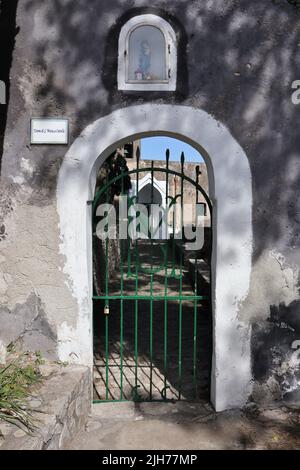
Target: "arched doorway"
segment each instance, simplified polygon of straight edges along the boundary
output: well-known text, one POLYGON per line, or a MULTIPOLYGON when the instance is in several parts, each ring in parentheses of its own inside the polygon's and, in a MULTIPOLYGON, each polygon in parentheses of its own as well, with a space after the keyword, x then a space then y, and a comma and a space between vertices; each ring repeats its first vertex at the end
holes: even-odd
POLYGON ((251 172, 246 154, 225 126, 204 111, 186 106, 149 104, 119 109, 90 125, 72 145, 66 155, 60 170, 57 192, 57 205, 61 238, 60 252, 64 257, 64 271, 67 277, 69 286, 78 305, 75 329, 63 321, 58 334, 60 360, 70 360, 71 356, 75 362, 92 366, 93 359, 92 340, 92 272, 91 221, 92 213, 89 201, 93 200, 93 194, 97 172, 115 145, 119 145, 136 136, 156 135, 161 133, 179 138, 197 147, 205 158, 209 173, 210 192, 214 207, 213 226, 215 235, 212 256, 213 359, 211 381, 211 400, 217 411, 243 405, 246 401, 251 390, 250 325, 240 320, 239 311, 249 289, 251 269, 252 239, 252 197, 251 172))
POLYGON ((153 222, 154 227, 159 227, 157 234, 157 238, 162 238, 164 233, 164 228, 160 223, 159 216, 158 212, 153 211, 152 209, 154 205, 162 205, 163 199, 162 201, 162 196, 158 189, 153 185, 153 186, 149 183, 139 190, 138 199, 139 203, 145 206, 147 210, 147 219, 153 222))

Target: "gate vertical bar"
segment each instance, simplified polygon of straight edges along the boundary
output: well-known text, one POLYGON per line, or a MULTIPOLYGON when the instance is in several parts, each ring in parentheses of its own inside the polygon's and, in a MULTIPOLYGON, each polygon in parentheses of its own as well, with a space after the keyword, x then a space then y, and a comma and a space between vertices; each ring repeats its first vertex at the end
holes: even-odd
MULTIPOLYGON (((198 312, 198 302, 196 298, 198 291, 198 257, 197 250, 195 250, 195 257, 194 261, 195 265, 194 278, 194 293, 195 297, 194 302, 194 315, 193 348, 193 380, 194 398, 197 398, 197 334, 198 312)), ((198 215, 197 211, 198 205, 199 200, 198 199, 199 194, 198 193, 198 188, 200 171, 199 166, 196 166, 196 195, 195 200, 196 198, 195 211, 195 218, 196 232, 197 234, 198 215)))
MULTIPOLYGON (((107 218, 107 223, 105 228, 107 233, 105 240, 105 296, 106 296, 104 312, 105 314, 105 348, 106 374, 105 372, 106 380, 106 388, 105 397, 108 401, 109 391, 109 313, 108 286, 109 260, 108 257, 108 233, 109 229, 108 222, 108 216, 107 218)), ((109 190, 107 187, 106 194, 106 203, 110 202, 109 201, 109 190)), ((108 182, 108 170, 107 168, 106 181, 106 186, 108 182)))
POLYGON ((167 171, 166 176, 166 199, 165 203, 166 207, 166 214, 165 221, 166 227, 165 234, 166 238, 165 265, 165 284, 164 293, 165 297, 164 304, 164 390, 165 394, 164 396, 166 400, 167 396, 167 368, 168 346, 168 339, 167 335, 168 331, 168 301, 167 297, 168 293, 168 212, 168 206, 169 202, 168 200, 169 178, 169 164, 170 152, 168 148, 166 151, 166 167, 167 171))
MULTIPOLYGON (((135 307, 134 330, 134 346, 135 368, 135 393, 137 398, 138 368, 138 301, 136 298, 135 303, 135 307)), ((135 249, 135 295, 138 296, 138 271, 139 271, 138 267, 139 263, 138 254, 138 245, 137 234, 136 232, 135 249)), ((137 167, 136 193, 136 201, 138 204, 139 182, 139 169, 140 149, 141 148, 137 147, 136 157, 137 167)))
POLYGON ((152 159, 151 164, 151 202, 150 206, 151 216, 149 220, 151 224, 149 228, 151 247, 151 264, 150 287, 150 297, 151 295, 150 304, 150 339, 149 337, 150 345, 149 344, 150 351, 150 400, 152 399, 153 379, 153 236, 154 232, 153 219, 153 193, 154 173, 153 171, 154 163, 152 159))
MULTIPOLYGON (((120 399, 123 400, 123 338, 124 334, 123 330, 124 324, 124 301, 123 297, 124 285, 124 280, 123 275, 124 277, 123 258, 123 239, 120 238, 120 234, 119 232, 120 254, 120 268, 121 282, 120 289, 121 293, 120 308, 120 399)), ((121 197, 125 196, 124 195, 124 172, 122 168, 121 187, 121 197)))
POLYGON ((175 203, 173 211, 173 224, 172 231, 173 229, 172 240, 172 275, 175 275, 175 262, 176 252, 175 239, 176 221, 176 215, 177 217, 176 208, 176 204, 177 198, 176 200, 177 194, 177 182, 176 177, 178 176, 174 176, 174 201, 175 203))
POLYGON ((184 154, 182 151, 181 156, 181 185, 180 190, 181 192, 180 196, 181 208, 181 212, 180 210, 181 215, 180 226, 181 224, 180 232, 181 236, 180 251, 180 286, 179 315, 179 340, 178 363, 178 368, 179 390, 179 399, 181 399, 182 385, 182 288, 183 278, 182 280, 183 274, 183 251, 184 247, 183 242, 183 199, 184 195, 183 194, 184 188, 183 184, 184 164, 184 154))
POLYGON ((153 380, 153 273, 151 273, 150 278, 150 297, 151 295, 150 304, 150 335, 149 339, 150 345, 149 344, 150 372, 150 387, 149 396, 150 400, 152 400, 153 380))

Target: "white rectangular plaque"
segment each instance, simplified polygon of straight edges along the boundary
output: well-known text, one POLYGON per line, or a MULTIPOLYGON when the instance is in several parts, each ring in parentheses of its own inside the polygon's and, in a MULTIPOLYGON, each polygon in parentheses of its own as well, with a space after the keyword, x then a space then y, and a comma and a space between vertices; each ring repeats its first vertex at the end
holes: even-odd
POLYGON ((31 144, 57 144, 64 145, 68 144, 69 135, 69 123, 68 119, 58 118, 31 118, 31 144))

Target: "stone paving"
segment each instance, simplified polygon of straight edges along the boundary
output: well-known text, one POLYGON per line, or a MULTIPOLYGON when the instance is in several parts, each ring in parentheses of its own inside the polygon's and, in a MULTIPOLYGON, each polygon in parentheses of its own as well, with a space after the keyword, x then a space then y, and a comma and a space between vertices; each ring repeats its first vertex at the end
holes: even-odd
MULTIPOLYGON (((152 332, 152 361, 150 349, 151 302, 147 300, 139 300, 138 304, 137 323, 135 323, 135 310, 136 304, 134 300, 123 300, 123 345, 122 396, 121 392, 121 367, 120 320, 121 300, 110 301, 110 312, 108 320, 109 339, 108 344, 108 360, 106 362, 103 305, 100 301, 95 304, 95 320, 94 331, 96 332, 94 348, 94 398, 100 400, 106 399, 113 400, 124 399, 131 400, 137 391, 139 399, 160 400, 165 392, 167 399, 196 399, 208 397, 211 347, 211 332, 210 311, 207 304, 199 302, 197 308, 196 365, 194 369, 194 321, 195 305, 194 301, 182 300, 182 350, 180 356, 179 335, 180 328, 179 317, 180 304, 178 300, 167 300, 167 366, 165 367, 164 347, 165 343, 165 300, 156 300, 152 302, 153 313, 152 332), (106 371, 108 375, 108 389, 106 394, 106 371), (181 379, 179 361, 181 356, 181 379), (137 331, 135 339, 135 325, 137 325, 137 331), (134 353, 137 344, 137 355, 134 353)), ((162 251, 157 243, 151 251, 151 244, 143 243, 139 248, 140 263, 144 272, 152 265, 159 266, 162 251)), ((153 275, 153 294, 157 297, 165 294, 165 265, 153 275)), ((150 295, 150 275, 140 271, 138 275, 138 295, 150 295)), ((135 295, 135 277, 127 277, 128 268, 124 265, 124 295, 135 295)), ((183 275, 182 290, 184 295, 194 296, 194 294, 186 264, 182 270, 183 275)), ((180 281, 171 276, 168 280, 168 296, 178 295, 180 288, 180 281)), ((120 294, 120 274, 118 273, 109 282, 109 294, 114 295, 120 294)), ((134 273, 135 266, 133 250, 130 268, 134 273)), ((177 259, 175 267, 175 274, 179 275, 180 269, 177 259)), ((169 255, 168 272, 172 272, 171 255, 169 255)))
POLYGON ((84 429, 78 433, 67 447, 71 449, 94 450, 221 450, 268 450, 278 450, 289 449, 300 450, 300 411, 299 403, 291 404, 278 403, 272 407, 266 408, 260 408, 253 403, 249 403, 243 410, 234 410, 216 413, 207 402, 190 403, 184 401, 172 403, 102 403, 93 405, 93 411, 84 429))

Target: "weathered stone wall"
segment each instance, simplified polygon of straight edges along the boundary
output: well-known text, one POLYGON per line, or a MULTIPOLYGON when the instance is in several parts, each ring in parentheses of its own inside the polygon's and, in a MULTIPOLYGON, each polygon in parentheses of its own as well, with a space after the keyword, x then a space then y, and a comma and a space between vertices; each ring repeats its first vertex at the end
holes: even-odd
POLYGON ((40 370, 44 380, 32 393, 29 404, 32 409, 32 419, 35 429, 30 432, 24 428, 0 420, 0 450, 56 450, 65 448, 71 441, 74 436, 86 423, 91 409, 91 399, 90 370, 86 367, 75 365, 61 365, 48 363, 40 366, 40 370))
MULTIPOLYGON (((240 307, 240 320, 253 324, 253 374, 259 385, 275 381, 285 393, 297 390, 299 384, 294 373, 284 374, 285 386, 278 374, 278 362, 289 370, 293 356, 292 342, 300 338, 299 317, 299 276, 300 254, 299 246, 300 204, 299 182, 300 170, 300 136, 296 124, 300 110, 291 101, 291 82, 299 78, 299 13, 285 1, 236 0, 200 2, 196 0, 153 0, 150 8, 146 0, 123 1, 119 0, 57 0, 53 2, 41 2, 37 0, 19 0, 16 23, 18 27, 11 70, 10 94, 1 170, 0 277, 1 309, 1 339, 5 344, 15 340, 23 346, 41 350, 53 358, 57 355, 56 335, 58 330, 66 332, 66 338, 76 323, 78 307, 68 286, 69 281, 64 272, 64 259, 59 250, 59 222, 56 210, 56 190, 57 176, 66 148, 61 146, 29 146, 29 123, 32 116, 64 116, 70 119, 70 143, 74 140, 88 124, 118 108, 148 102, 180 104, 203 109, 225 124, 247 154, 252 171, 254 251, 251 287, 248 297, 240 307), (147 12, 160 14, 171 23, 177 33, 179 58, 177 91, 173 93, 122 93, 117 90, 117 45, 119 29, 130 16, 147 12)), ((70 361, 75 359, 69 350, 70 361)))

